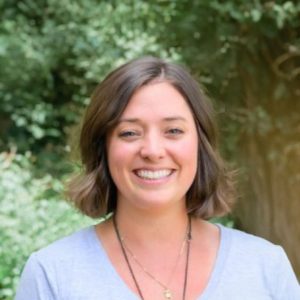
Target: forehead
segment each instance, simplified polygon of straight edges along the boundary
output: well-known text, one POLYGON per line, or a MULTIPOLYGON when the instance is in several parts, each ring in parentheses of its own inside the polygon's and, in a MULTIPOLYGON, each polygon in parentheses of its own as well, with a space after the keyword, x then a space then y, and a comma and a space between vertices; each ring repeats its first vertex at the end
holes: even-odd
POLYGON ((139 118, 144 118, 151 117, 155 116, 159 118, 171 118, 174 116, 193 119, 192 113, 190 108, 187 102, 181 93, 173 86, 167 82, 155 82, 141 87, 134 93, 129 102, 122 115, 122 118, 130 118, 134 117, 139 118))

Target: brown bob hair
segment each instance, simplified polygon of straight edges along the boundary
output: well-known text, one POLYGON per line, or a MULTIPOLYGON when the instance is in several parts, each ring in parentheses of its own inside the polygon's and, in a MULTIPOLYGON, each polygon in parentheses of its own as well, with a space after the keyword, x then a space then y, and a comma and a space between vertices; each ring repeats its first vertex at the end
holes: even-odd
POLYGON ((182 66, 154 57, 143 57, 129 62, 111 72, 97 87, 92 95, 91 102, 87 108, 82 127, 80 138, 80 147, 82 163, 84 168, 84 173, 76 177, 70 182, 68 191, 69 197, 78 209, 85 215, 96 218, 115 211, 117 206, 117 189, 110 175, 107 162, 106 145, 107 134, 113 129, 133 95, 139 88, 152 82, 161 81, 170 83, 184 97, 192 112, 196 124, 199 140, 198 166, 195 178, 186 195, 186 204, 187 210, 190 215, 207 219, 230 212, 233 198, 233 186, 230 174, 226 169, 223 161, 217 151, 217 135, 213 109, 202 88, 182 66))

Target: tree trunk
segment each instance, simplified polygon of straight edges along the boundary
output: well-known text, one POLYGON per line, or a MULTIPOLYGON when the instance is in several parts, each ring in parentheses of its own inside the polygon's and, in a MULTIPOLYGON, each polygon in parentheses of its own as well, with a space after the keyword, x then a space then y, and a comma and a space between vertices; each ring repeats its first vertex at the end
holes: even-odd
POLYGON ((300 245, 300 221, 299 217, 300 211, 300 153, 299 134, 297 139, 288 143, 282 138, 282 144, 279 151, 278 144, 276 150, 271 137, 263 136, 256 134, 248 134, 243 137, 241 153, 241 164, 245 167, 246 175, 246 180, 241 184, 242 194, 241 198, 238 202, 235 212, 237 219, 237 226, 244 230, 265 238, 276 244, 280 244, 285 250, 299 279, 300 277, 300 257, 299 253, 300 245), (278 155, 273 158, 271 154, 277 151, 278 155))

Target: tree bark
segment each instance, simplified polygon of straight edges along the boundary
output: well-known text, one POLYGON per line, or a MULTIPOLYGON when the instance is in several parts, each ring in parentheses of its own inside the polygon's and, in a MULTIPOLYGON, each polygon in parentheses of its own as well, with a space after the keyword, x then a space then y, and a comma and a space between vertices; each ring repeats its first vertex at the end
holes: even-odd
POLYGON ((287 142, 282 136, 282 142, 281 149, 274 149, 274 144, 271 137, 266 136, 262 137, 256 134, 251 135, 247 133, 242 140, 241 162, 246 174, 246 178, 241 184, 241 189, 242 195, 237 204, 235 212, 237 220, 237 226, 244 230, 265 238, 276 244, 283 246, 299 279, 300 277, 300 257, 299 253, 300 245, 300 221, 299 217, 300 211, 300 148, 299 139, 287 142), (276 150, 279 155, 272 159, 272 154, 276 150))

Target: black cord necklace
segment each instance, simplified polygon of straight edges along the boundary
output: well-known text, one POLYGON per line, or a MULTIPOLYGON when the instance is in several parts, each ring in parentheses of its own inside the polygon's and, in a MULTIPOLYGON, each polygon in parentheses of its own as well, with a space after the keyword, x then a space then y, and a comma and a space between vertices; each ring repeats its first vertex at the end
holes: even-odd
MULTIPOLYGON (((146 300, 144 298, 140 287, 134 273, 128 258, 125 247, 122 240, 116 221, 114 213, 112 220, 113 218, 113 223, 116 235, 120 245, 122 252, 123 255, 133 280, 137 289, 139 295, 142 300, 146 300)), ((187 285, 188 273, 189 260, 190 252, 190 244, 192 237, 192 231, 191 218, 189 215, 188 220, 187 243, 186 260, 184 278, 182 300, 185 300, 186 294, 187 285)))

